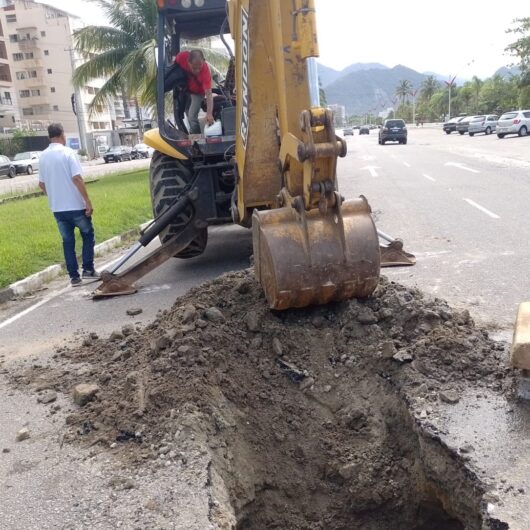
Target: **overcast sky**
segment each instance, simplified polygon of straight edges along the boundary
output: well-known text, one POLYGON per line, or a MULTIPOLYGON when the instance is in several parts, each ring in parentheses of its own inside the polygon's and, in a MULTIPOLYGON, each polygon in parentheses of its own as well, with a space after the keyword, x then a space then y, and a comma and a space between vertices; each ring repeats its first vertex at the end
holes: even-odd
MULTIPOLYGON (((514 36, 506 33, 515 18, 530 16, 530 0, 505 0, 501 2, 490 0, 443 0, 435 3, 424 0, 407 0, 400 2, 393 0, 316 0, 321 59, 321 63, 339 70, 355 62, 378 62, 390 67, 401 64, 421 72, 432 71, 445 76, 454 75, 469 78, 476 75, 482 78, 489 77, 500 67, 514 60, 504 54, 504 47, 514 40, 514 36)), ((96 7, 81 0, 45 0, 46 3, 78 15, 88 24, 103 24, 104 20, 96 7)))

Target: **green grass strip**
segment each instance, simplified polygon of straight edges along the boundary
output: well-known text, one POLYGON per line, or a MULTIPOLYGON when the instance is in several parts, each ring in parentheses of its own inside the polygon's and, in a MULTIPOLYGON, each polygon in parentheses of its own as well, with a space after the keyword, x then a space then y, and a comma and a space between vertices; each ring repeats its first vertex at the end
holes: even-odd
MULTIPOLYGON (((47 198, 43 196, 18 201, 8 202, 0 205, 0 289, 14 282, 37 272, 50 265, 64 262, 61 239, 56 222, 48 206, 47 198)), ((93 221, 96 235, 96 244, 127 231, 152 218, 147 170, 142 170, 109 176, 90 185, 88 191, 94 207, 93 221)), ((76 253, 81 254, 81 239, 76 229, 76 253)))

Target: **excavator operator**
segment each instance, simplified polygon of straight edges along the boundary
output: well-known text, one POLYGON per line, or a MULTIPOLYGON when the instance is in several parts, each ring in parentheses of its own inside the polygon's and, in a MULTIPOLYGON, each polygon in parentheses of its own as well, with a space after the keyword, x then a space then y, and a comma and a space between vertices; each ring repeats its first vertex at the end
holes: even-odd
POLYGON ((206 96, 206 121, 209 125, 214 124, 213 111, 212 79, 209 67, 201 50, 195 49, 190 51, 183 51, 177 54, 175 58, 175 64, 177 64, 187 73, 187 89, 189 93, 189 97, 186 110, 190 127, 190 134, 200 134, 201 132, 198 116, 203 101, 206 96))

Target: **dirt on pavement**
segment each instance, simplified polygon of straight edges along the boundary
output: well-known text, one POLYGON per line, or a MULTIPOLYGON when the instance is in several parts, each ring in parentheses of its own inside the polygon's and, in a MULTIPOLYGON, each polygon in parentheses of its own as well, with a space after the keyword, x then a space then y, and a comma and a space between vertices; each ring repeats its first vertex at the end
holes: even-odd
POLYGON ((458 402, 463 391, 487 389, 507 396, 513 391, 513 373, 507 366, 506 345, 490 340, 486 331, 476 327, 467 311, 455 311, 442 300, 425 298, 421 292, 383 279, 372 298, 300 310, 270 311, 261 289, 250 271, 229 274, 192 290, 145 329, 129 325, 102 339, 93 333, 85 335, 82 346, 58 351, 52 363, 22 369, 11 376, 14 382, 45 394, 51 390, 68 394, 80 405, 66 420, 66 442, 114 449, 128 467, 144 467, 170 461, 186 464, 185 446, 198 443, 203 456, 209 459, 207 484, 212 528, 228 529, 353 530, 506 528, 488 518, 484 502, 485 487, 465 465, 463 456, 440 442, 440 434, 431 422, 440 406, 458 402))

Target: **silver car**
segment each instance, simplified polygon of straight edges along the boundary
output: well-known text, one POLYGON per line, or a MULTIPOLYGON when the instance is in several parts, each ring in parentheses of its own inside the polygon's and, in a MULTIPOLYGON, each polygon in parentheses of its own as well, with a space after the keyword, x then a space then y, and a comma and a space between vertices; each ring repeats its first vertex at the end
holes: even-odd
POLYGON ((39 158, 42 151, 29 151, 27 152, 17 153, 13 159, 13 165, 15 166, 17 174, 24 173, 31 174, 39 168, 39 158))
POLYGON ((497 126, 497 136, 502 139, 505 136, 509 134, 516 134, 520 136, 526 136, 530 130, 530 110, 523 110, 519 111, 513 111, 504 113, 499 119, 497 126))
POLYGON ((486 135, 488 135, 496 131, 498 119, 498 115, 484 115, 472 119, 469 124, 468 132, 469 136, 474 136, 474 134, 483 133, 486 135))

